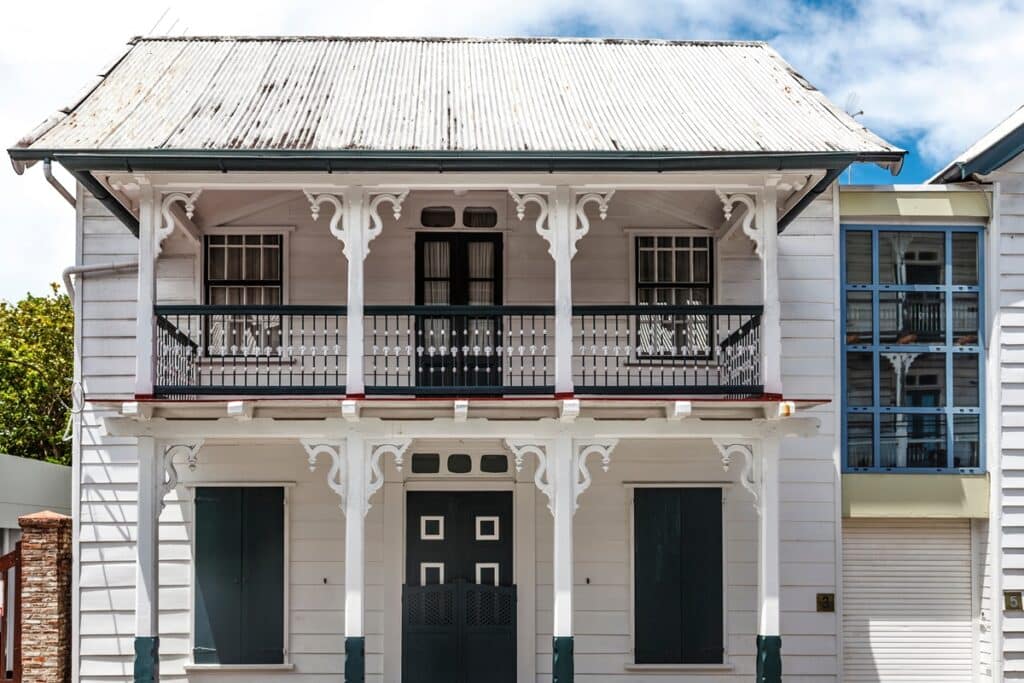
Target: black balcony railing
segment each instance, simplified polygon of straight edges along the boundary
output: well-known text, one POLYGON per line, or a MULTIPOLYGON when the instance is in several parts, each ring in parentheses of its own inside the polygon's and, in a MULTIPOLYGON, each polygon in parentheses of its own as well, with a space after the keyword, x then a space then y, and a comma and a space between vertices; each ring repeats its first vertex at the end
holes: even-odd
POLYGON ((554 308, 549 306, 367 306, 365 319, 364 374, 367 393, 388 394, 451 395, 549 394, 554 392, 554 308))
POLYGON ((760 364, 760 323, 763 306, 693 306, 632 305, 628 306, 574 306, 574 384, 576 393, 664 393, 753 395, 763 393, 760 364))
MULTIPOLYGON (((475 395, 551 394, 555 392, 555 315, 553 306, 366 306, 362 346, 363 376, 366 394, 458 396, 475 395)), ((347 374, 346 308, 337 306, 174 306, 156 306, 155 393, 160 396, 291 394, 345 394, 347 374)), ((630 306, 580 306, 573 309, 572 372, 576 394, 708 394, 753 395, 762 393, 760 358, 761 306, 630 306)))
POLYGON ((212 394, 345 394, 346 377, 346 307, 328 306, 188 306, 156 306, 156 374, 154 390, 157 395, 176 396, 212 394))

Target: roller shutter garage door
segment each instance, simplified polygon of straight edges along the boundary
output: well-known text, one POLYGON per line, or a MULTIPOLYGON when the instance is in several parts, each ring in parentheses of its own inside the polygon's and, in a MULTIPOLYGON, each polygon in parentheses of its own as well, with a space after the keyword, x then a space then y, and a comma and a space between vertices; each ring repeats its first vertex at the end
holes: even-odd
POLYGON ((849 683, 884 682, 971 682, 972 674, 971 530, 968 520, 845 520, 843 528, 843 632, 844 682, 849 683))

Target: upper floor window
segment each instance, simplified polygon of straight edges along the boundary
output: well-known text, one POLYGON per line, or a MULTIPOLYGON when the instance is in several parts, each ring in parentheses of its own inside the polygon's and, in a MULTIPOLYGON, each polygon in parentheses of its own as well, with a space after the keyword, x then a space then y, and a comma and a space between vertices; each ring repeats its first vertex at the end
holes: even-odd
POLYGON ((843 230, 844 453, 847 470, 976 472, 984 467, 982 429, 983 385, 983 292, 982 233, 979 228, 957 227, 845 226, 843 230))
POLYGON ((276 305, 282 303, 283 283, 283 237, 279 234, 250 234, 246 235, 209 235, 205 237, 206 259, 206 303, 212 305, 276 305))
MULTIPOLYGON (((638 236, 636 240, 635 299, 637 303, 659 306, 705 306, 713 303, 711 238, 696 236, 638 236)), ((711 351, 710 342, 713 337, 712 318, 704 313, 666 313, 641 317, 638 321, 636 348, 639 359, 692 358, 708 358, 711 351)))

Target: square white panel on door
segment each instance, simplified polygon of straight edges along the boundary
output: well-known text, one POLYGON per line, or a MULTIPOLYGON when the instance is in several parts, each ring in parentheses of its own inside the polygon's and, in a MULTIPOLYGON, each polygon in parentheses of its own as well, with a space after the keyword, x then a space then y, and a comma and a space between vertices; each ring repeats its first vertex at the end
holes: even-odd
POLYGON ((480 541, 496 541, 500 540, 500 524, 499 517, 495 516, 478 516, 475 518, 476 526, 475 540, 480 541))
POLYGON ((445 537, 445 525, 443 516, 420 516, 420 540, 436 540, 443 541, 445 537))

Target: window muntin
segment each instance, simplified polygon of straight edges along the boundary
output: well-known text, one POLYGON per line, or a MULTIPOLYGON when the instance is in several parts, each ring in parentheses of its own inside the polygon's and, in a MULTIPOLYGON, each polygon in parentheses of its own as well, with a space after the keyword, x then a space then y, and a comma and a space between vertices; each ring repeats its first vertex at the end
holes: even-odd
MULTIPOLYGON (((700 306, 713 304, 712 275, 712 245, 710 237, 694 236, 637 236, 635 247, 635 299, 638 304, 657 306, 700 306)), ((706 357, 710 352, 709 340, 713 337, 711 317, 698 315, 658 315, 654 316, 642 316, 638 324, 637 353, 639 357, 706 357)))
POLYGON ((844 469, 854 471, 979 471, 983 469, 981 423, 983 393, 981 308, 983 275, 981 229, 972 227, 949 227, 845 226, 843 237, 843 333, 844 469))

